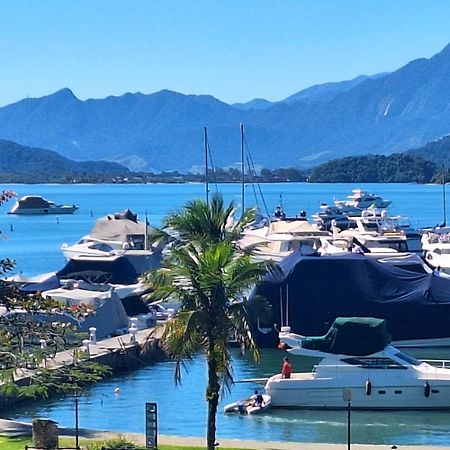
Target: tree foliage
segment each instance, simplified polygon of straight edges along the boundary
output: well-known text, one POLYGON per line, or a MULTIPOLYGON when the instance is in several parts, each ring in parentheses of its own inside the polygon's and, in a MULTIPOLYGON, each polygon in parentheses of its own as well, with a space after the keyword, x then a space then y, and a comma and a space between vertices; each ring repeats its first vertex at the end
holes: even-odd
POLYGON ((352 183, 363 182, 398 183, 411 182, 426 183, 430 182, 437 169, 435 164, 420 157, 412 154, 401 153, 388 156, 380 155, 375 155, 348 157, 327 162, 313 169, 309 178, 310 182, 327 182, 331 183, 340 182, 352 183))
POLYGON ((71 314, 71 310, 65 307, 59 302, 49 298, 42 297, 40 293, 32 294, 21 293, 17 286, 6 281, 6 275, 14 268, 14 261, 4 258, 0 263, 0 394, 4 396, 25 397, 47 397, 53 392, 68 392, 78 389, 87 383, 96 381, 111 371, 108 367, 90 362, 76 348, 85 334, 77 333, 72 326, 58 320, 62 313, 71 314), (72 348, 76 355, 77 364, 69 366, 65 365, 58 367, 51 363, 57 352, 65 350, 72 348), (25 385, 15 383, 21 377, 27 377, 29 382, 25 385))
POLYGON ((228 348, 230 338, 237 340, 243 349, 250 349, 257 360, 259 355, 247 322, 246 305, 241 299, 241 295, 267 272, 267 264, 254 262, 249 254, 243 253, 235 243, 242 230, 254 217, 254 211, 248 210, 243 214, 241 220, 234 222, 232 218, 235 208, 233 203, 225 207, 222 196, 214 195, 209 204, 200 200, 189 202, 182 211, 168 216, 160 233, 173 240, 171 252, 167 255, 162 268, 144 276, 144 281, 154 290, 151 296, 153 300, 175 299, 181 302, 180 310, 173 320, 167 324, 162 340, 168 354, 176 360, 175 381, 180 382, 183 361, 194 357, 197 352, 205 353, 207 365, 207 376, 206 399, 208 403, 207 440, 208 449, 214 449, 216 426, 216 414, 221 390, 229 388, 233 381, 231 358, 228 348))

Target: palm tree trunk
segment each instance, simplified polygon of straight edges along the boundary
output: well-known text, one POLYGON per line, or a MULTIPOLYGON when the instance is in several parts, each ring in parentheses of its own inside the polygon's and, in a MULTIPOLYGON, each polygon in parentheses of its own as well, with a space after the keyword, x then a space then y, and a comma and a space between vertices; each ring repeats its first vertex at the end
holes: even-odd
POLYGON ((208 376, 208 382, 206 396, 208 403, 207 430, 207 450, 215 450, 216 434, 216 417, 219 399, 219 389, 220 391, 219 379, 217 373, 217 365, 214 353, 214 342, 210 342, 207 356, 208 376))

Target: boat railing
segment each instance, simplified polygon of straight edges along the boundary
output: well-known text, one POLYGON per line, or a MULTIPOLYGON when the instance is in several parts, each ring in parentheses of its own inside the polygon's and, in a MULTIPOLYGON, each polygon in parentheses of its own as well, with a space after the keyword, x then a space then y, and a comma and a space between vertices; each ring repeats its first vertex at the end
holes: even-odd
POLYGON ((443 360, 425 359, 421 359, 420 361, 431 365, 432 366, 437 368, 441 368, 450 369, 450 360, 443 360))

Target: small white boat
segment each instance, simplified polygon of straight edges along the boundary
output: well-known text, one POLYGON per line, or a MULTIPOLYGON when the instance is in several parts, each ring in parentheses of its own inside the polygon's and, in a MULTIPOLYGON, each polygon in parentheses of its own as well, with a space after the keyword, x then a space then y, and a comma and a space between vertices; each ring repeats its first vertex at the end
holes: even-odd
POLYGON ((284 378, 279 374, 270 377, 265 386, 265 393, 271 395, 273 407, 292 407, 306 409, 342 409, 346 408, 370 410, 450 410, 450 361, 420 361, 400 351, 391 345, 384 320, 371 318, 337 318, 326 336, 309 338, 291 333, 289 327, 285 327, 279 335, 280 341, 290 347, 289 352, 296 355, 317 357, 321 360, 312 373, 292 373, 291 378, 284 378))
POLYGON ((256 394, 247 399, 234 402, 229 404, 224 407, 224 412, 227 413, 253 414, 258 414, 271 408, 272 404, 272 400, 270 396, 266 394, 262 394, 263 400, 262 404, 255 404, 256 394))
POLYGON ((18 200, 9 212, 9 214, 30 215, 62 214, 73 214, 78 208, 78 206, 72 205, 58 205, 39 196, 25 196, 18 200))

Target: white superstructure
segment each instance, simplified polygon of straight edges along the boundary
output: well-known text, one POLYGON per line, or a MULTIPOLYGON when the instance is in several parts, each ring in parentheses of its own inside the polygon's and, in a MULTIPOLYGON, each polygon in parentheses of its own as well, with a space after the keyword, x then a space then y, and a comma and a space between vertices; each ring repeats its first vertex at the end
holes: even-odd
POLYGON ((292 334, 287 326, 280 334, 280 341, 291 347, 288 351, 293 354, 321 358, 320 363, 316 365, 312 373, 293 373, 291 378, 282 378, 280 373, 269 378, 265 386, 265 393, 271 396, 273 407, 292 407, 310 409, 333 409, 348 408, 348 401, 353 409, 385 410, 410 409, 424 410, 441 409, 450 409, 450 367, 450 361, 440 361, 438 367, 429 363, 412 358, 389 344, 383 350, 373 354, 360 356, 327 353, 316 350, 310 350, 302 347, 303 336, 292 334))

